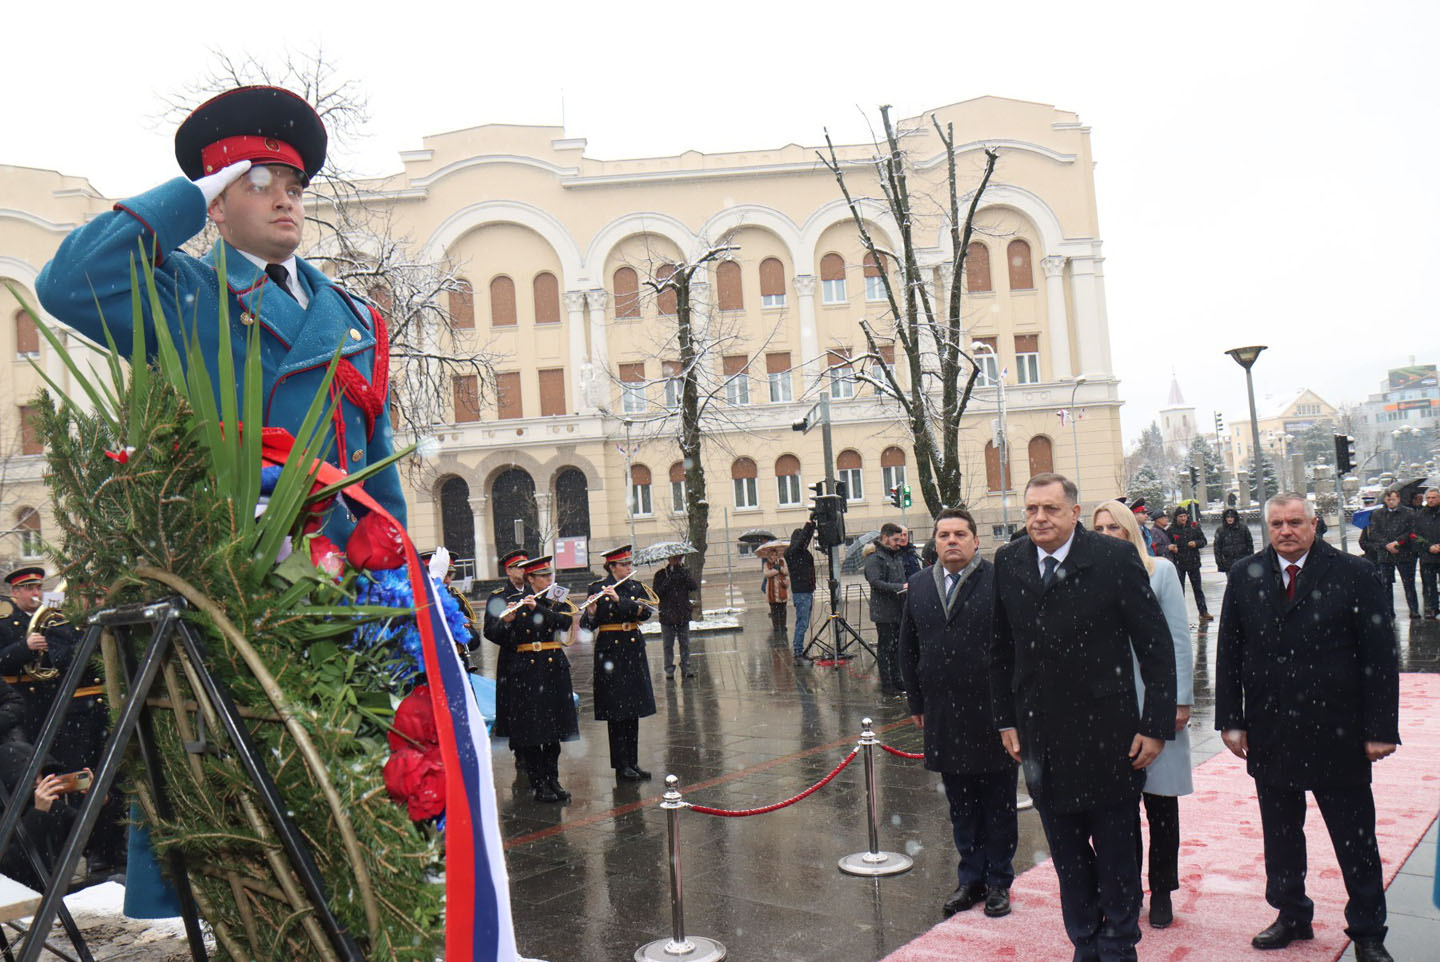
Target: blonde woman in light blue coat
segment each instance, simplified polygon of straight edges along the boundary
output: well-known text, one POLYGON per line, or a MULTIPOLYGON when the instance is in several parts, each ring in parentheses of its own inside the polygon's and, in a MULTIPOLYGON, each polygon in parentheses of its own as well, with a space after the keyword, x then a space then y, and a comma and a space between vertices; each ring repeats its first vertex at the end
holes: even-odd
MULTIPOLYGON (((1176 723, 1174 740, 1167 740, 1161 753, 1146 770, 1146 781, 1142 796, 1150 833, 1148 882, 1152 893, 1148 921, 1153 928, 1164 928, 1174 920, 1171 893, 1179 887, 1178 867, 1179 833, 1178 796, 1193 792, 1188 724, 1193 697, 1193 654, 1182 590, 1176 571, 1168 559, 1151 556, 1144 548, 1144 541, 1132 511, 1119 501, 1110 500, 1097 506, 1092 517, 1092 528, 1098 533, 1127 540, 1134 546, 1150 577, 1150 586, 1164 614, 1173 640, 1176 666, 1176 723)), ((1136 663, 1135 675, 1137 694, 1143 703, 1144 689, 1136 663)), ((1140 837, 1137 810, 1136 840, 1138 849, 1140 837)))

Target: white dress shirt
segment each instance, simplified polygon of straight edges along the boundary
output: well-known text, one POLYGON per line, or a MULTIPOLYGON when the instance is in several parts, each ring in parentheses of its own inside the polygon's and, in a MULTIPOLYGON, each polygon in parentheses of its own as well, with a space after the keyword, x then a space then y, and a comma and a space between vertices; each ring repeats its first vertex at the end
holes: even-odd
MULTIPOLYGON (((301 308, 304 309, 308 308, 309 298, 299 280, 296 265, 296 259, 293 255, 279 265, 286 270, 288 288, 301 308)), ((270 262, 244 251, 238 252, 263 272, 270 262)))

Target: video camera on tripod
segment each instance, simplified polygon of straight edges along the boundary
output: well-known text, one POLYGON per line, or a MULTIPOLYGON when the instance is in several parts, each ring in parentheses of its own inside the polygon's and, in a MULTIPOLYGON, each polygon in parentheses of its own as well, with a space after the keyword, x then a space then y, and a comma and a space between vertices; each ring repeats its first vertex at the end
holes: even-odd
POLYGON ((810 520, 815 523, 818 543, 820 548, 828 552, 832 547, 844 546, 846 539, 844 517, 847 507, 847 490, 844 482, 834 482, 834 493, 825 492, 827 482, 823 480, 812 485, 814 492, 814 502, 810 511, 810 520))

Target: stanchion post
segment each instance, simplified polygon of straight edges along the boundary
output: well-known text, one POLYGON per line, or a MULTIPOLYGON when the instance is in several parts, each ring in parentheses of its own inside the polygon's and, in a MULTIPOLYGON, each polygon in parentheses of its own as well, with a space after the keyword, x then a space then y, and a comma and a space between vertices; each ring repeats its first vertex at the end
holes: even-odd
POLYGON ((678 778, 672 774, 665 777, 666 789, 660 807, 667 812, 667 834, 670 857, 670 869, 672 916, 672 938, 653 941, 637 949, 634 958, 636 962, 722 962, 726 957, 726 950, 719 941, 697 936, 687 938, 684 930, 683 883, 679 813, 686 805, 678 788, 678 778))
POLYGON ((873 721, 869 718, 863 718, 859 745, 863 748, 868 822, 868 851, 844 856, 837 862, 840 871, 857 876, 874 877, 895 875, 908 871, 913 865, 913 860, 908 856, 897 853, 879 851, 878 826, 878 814, 873 750, 879 742, 873 730, 873 721))

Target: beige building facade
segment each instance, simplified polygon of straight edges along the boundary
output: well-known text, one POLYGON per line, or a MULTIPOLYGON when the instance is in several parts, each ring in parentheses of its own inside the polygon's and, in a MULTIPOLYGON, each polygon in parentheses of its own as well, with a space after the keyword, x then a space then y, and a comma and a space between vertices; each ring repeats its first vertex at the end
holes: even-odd
MULTIPOLYGON (((490 386, 457 377, 445 399, 446 419, 422 431, 429 456, 407 474, 411 529, 419 545, 445 543, 481 577, 495 577, 495 556, 517 540, 548 551, 586 538, 594 551, 632 539, 640 546, 683 536, 685 468, 676 443, 676 308, 646 284, 723 246, 695 276, 690 299, 709 389, 702 460, 709 481, 711 573, 723 568, 727 541, 752 528, 784 535, 807 519, 811 485, 826 475, 819 430, 792 431, 823 393, 831 400, 836 476, 849 486, 848 530, 857 534, 903 515, 888 503, 890 487, 910 483, 914 499, 903 520, 928 530, 907 428, 897 405, 871 388, 862 320, 885 341, 895 325, 833 176, 807 147, 605 161, 586 156, 585 142, 553 127, 487 126, 426 137, 421 149, 402 152, 403 173, 368 185, 368 203, 428 259, 448 262, 473 293, 450 298, 451 323, 463 343, 488 353, 499 378, 490 386)), ((902 121, 913 195, 922 199, 915 233, 931 296, 944 303, 951 250, 943 212, 947 157, 929 117, 953 124, 962 193, 978 184, 985 146, 998 148, 999 164, 981 203, 962 299, 964 344, 982 340, 993 354, 961 427, 966 499, 992 545, 1021 517, 1019 491, 1032 472, 1051 469, 1078 475, 1083 499, 1093 502, 1121 491, 1120 395, 1111 360, 1089 131, 1075 114, 1042 104, 986 96, 902 121), (1008 467, 995 446, 1002 389, 1008 467)), ((32 298, 34 277, 69 228, 111 205, 77 178, 0 166, 0 273, 32 298)), ((19 438, 19 412, 38 385, 25 355, 50 365, 49 346, 25 340, 25 319, 7 292, 0 355, 17 373, 1 391, 4 439, 19 438)), ((881 249, 898 249, 898 231, 878 197, 870 144, 837 148, 849 184, 881 249)), ((4 459, 23 474, 5 489, 5 529, 19 523, 19 510, 34 507, 42 536, 50 528, 43 493, 34 490, 43 457, 20 452, 4 459)), ((13 536, 0 555, 21 554, 13 536)))

